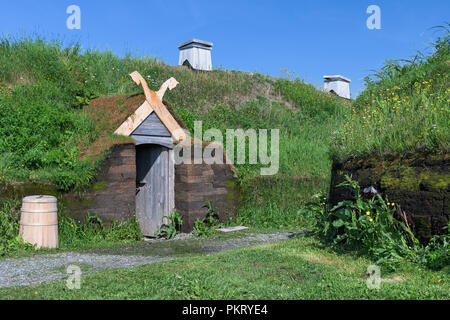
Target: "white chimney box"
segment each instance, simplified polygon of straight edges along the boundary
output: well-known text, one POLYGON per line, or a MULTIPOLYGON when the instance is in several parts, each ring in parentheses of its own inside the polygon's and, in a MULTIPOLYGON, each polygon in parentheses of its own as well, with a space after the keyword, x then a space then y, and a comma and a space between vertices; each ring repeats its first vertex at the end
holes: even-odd
POLYGON ((328 75, 324 76, 324 90, 328 92, 332 92, 337 95, 344 98, 349 99, 350 99, 350 89, 349 85, 351 81, 351 80, 341 75, 328 75))
POLYGON ((196 70, 211 71, 212 69, 211 51, 213 46, 213 43, 200 40, 196 39, 192 39, 179 45, 178 47, 180 51, 179 60, 179 65, 186 65, 191 67, 196 70))

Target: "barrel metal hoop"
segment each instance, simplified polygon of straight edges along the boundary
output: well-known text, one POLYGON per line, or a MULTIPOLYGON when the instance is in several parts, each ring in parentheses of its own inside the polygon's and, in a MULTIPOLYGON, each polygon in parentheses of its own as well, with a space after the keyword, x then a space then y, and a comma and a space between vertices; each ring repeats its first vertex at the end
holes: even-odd
POLYGON ((37 226, 35 227, 40 226, 54 226, 58 225, 58 223, 44 224, 32 224, 20 223, 21 226, 37 226))
POLYGON ((58 211, 54 211, 42 210, 26 211, 28 210, 21 210, 22 213, 58 213, 58 211))

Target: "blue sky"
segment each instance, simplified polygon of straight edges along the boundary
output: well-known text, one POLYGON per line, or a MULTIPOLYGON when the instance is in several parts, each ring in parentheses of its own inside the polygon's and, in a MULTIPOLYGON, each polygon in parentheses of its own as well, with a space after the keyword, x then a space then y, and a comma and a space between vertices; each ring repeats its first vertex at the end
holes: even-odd
POLYGON ((357 0, 333 1, 329 0, 309 1, 229 0, 225 1, 205 0, 166 1, 162 0, 130 0, 126 1, 82 0, 18 0, 2 2, 0 14, 0 34, 4 36, 40 35, 50 39, 57 39, 69 42, 80 41, 83 48, 108 49, 120 55, 130 51, 139 55, 153 55, 172 65, 178 64, 178 44, 194 37, 213 42, 213 67, 264 73, 279 76, 284 68, 319 88, 324 74, 341 74, 352 79, 351 89, 353 97, 363 88, 363 78, 373 70, 380 67, 386 59, 409 58, 418 50, 426 50, 434 35, 428 28, 449 22, 450 0, 405 0, 371 1, 357 0), (67 7, 73 4, 81 7, 81 30, 67 30, 66 21, 69 16, 66 12, 67 7), (369 5, 378 5, 381 10, 381 30, 369 30, 365 23, 370 15, 365 12, 369 5))

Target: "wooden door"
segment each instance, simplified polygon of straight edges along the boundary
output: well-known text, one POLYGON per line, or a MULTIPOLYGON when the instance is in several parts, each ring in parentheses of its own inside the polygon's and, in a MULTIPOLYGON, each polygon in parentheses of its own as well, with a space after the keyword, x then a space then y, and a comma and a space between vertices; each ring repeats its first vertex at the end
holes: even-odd
POLYGON ((173 151, 165 147, 158 145, 141 145, 136 147, 137 175, 136 214, 137 219, 144 236, 151 237, 155 236, 163 223, 163 216, 169 216, 173 208, 173 162, 171 158, 173 151))

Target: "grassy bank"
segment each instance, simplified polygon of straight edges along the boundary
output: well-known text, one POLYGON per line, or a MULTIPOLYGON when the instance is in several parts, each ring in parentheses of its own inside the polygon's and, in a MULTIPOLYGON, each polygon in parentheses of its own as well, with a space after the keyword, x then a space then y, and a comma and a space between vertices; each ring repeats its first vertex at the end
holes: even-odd
MULTIPOLYGON (((342 101, 318 91, 312 86, 297 80, 272 78, 264 75, 221 70, 205 73, 165 65, 152 58, 127 57, 122 59, 109 52, 88 51, 82 54, 78 46, 65 48, 57 43, 49 43, 39 39, 23 39, 15 41, 1 39, 0 44, 0 125, 0 178, 4 181, 23 181, 52 182, 63 190, 81 188, 87 185, 95 173, 96 167, 80 160, 80 155, 100 134, 97 124, 85 116, 79 109, 92 98, 103 95, 126 94, 140 92, 141 88, 136 86, 127 75, 136 69, 144 76, 152 89, 156 91, 164 81, 173 76, 181 83, 176 89, 167 93, 166 98, 191 130, 195 120, 204 120, 203 130, 214 127, 223 131, 228 128, 281 129, 281 174, 307 176, 328 175, 328 160, 324 152, 327 148, 315 148, 319 145, 328 145, 331 128, 338 125, 345 109, 342 101)), ((240 166, 239 171, 242 177, 257 175, 259 168, 255 166, 240 166)))
POLYGON ((428 56, 418 55, 410 60, 396 61, 388 61, 385 66, 371 76, 366 78, 367 87, 358 97, 352 107, 343 125, 337 130, 333 145, 333 154, 338 158, 344 158, 352 154, 357 155, 372 153, 398 153, 423 149, 434 151, 449 150, 450 146, 450 126, 448 120, 450 116, 450 29, 443 29, 443 35, 435 40, 432 53, 428 56))

